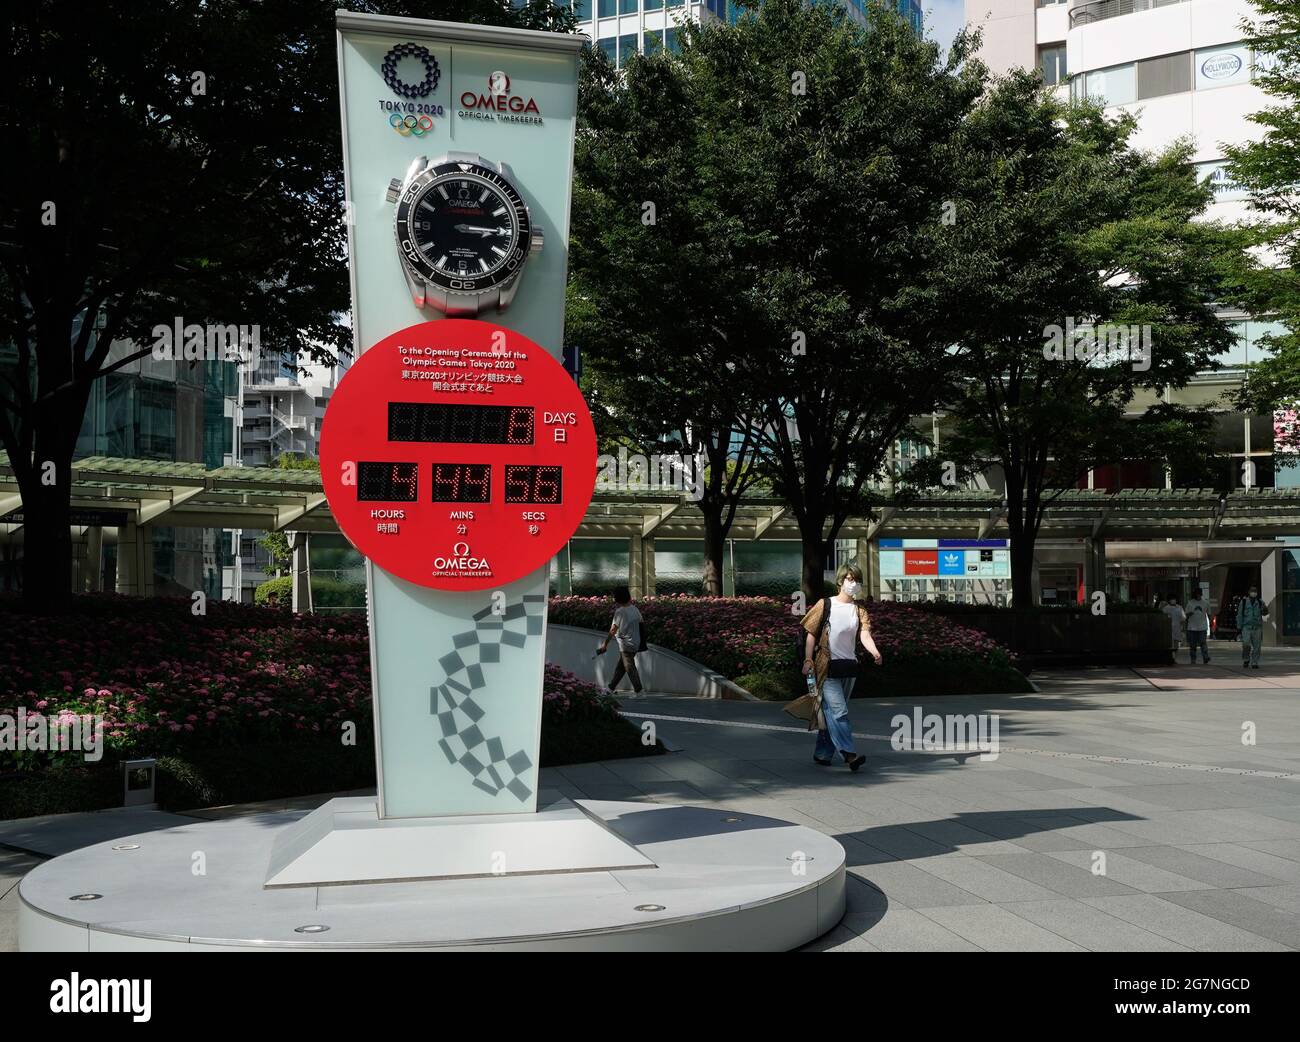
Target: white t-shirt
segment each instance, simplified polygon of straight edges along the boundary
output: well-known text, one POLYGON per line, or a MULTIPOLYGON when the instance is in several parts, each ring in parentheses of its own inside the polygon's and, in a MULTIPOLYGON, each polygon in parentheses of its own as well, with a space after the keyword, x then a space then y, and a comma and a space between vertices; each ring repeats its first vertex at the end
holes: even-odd
POLYGON ((621 650, 636 653, 640 647, 641 633, 641 614, 634 604, 629 604, 616 608, 613 618, 613 623, 617 627, 616 638, 621 650))
POLYGON ((1209 630, 1208 606, 1201 598, 1193 598, 1186 606, 1187 629, 1196 631, 1209 630))
POLYGON ((858 625, 857 605, 853 602, 842 602, 832 597, 829 625, 829 647, 832 659, 856 659, 854 640, 858 625))

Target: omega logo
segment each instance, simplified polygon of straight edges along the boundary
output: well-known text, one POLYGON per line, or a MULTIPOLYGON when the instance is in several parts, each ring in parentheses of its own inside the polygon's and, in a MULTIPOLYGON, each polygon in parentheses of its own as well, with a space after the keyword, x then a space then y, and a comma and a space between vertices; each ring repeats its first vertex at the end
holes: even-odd
POLYGON ((535 98, 530 97, 526 99, 510 93, 511 79, 505 72, 498 70, 491 73, 488 78, 489 93, 477 94, 471 90, 463 92, 460 99, 462 107, 466 109, 487 109, 495 112, 528 113, 540 114, 535 98))

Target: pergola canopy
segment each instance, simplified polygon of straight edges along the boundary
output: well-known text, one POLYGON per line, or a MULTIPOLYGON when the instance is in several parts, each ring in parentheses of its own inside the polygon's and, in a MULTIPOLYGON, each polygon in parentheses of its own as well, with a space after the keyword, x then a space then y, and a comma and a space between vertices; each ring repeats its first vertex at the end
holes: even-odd
MULTIPOLYGON (((228 466, 208 470, 201 464, 89 456, 73 463, 71 506, 77 523, 112 525, 129 524, 337 533, 317 472, 306 470, 228 466)), ((1225 494, 1212 489, 1136 489, 1113 493, 1094 490, 1065 490, 1049 503, 1040 536, 1049 539, 1258 539, 1300 532, 1300 489, 1241 489, 1225 494)), ((996 492, 963 490, 897 498, 883 492, 864 497, 871 515, 849 518, 838 535, 843 538, 999 538, 1007 535, 1004 503, 996 492)), ((703 518, 697 506, 680 493, 651 490, 595 494, 575 537, 697 540, 703 538, 703 518)), ((744 496, 729 535, 736 540, 799 540, 800 532, 792 510, 780 498, 758 494, 744 496)), ((21 524, 22 502, 8 457, 0 452, 0 523, 21 524)))

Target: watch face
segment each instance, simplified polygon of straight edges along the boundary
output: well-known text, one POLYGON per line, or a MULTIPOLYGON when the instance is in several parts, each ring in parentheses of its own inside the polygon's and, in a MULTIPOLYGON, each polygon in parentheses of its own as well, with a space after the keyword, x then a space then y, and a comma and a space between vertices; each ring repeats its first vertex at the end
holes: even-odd
POLYGON ((474 163, 445 162, 424 172, 410 182, 397 203, 396 232, 399 247, 414 271, 427 281, 452 292, 475 293, 497 286, 514 276, 526 255, 531 231, 526 206, 511 182, 497 172, 474 163))

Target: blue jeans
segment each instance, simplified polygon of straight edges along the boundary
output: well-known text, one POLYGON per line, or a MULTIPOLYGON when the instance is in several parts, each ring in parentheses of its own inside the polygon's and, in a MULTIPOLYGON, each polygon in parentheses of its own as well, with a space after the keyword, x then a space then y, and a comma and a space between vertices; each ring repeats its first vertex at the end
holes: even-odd
POLYGON ((1257 666, 1260 658, 1262 639, 1262 626, 1244 626, 1239 634, 1242 647, 1243 663, 1248 661, 1251 666, 1257 666))
POLYGON ((1188 628, 1187 633, 1191 663, 1195 663, 1197 648, 1199 647, 1205 663, 1210 661, 1207 645, 1208 630, 1196 630, 1188 628))
POLYGON ((819 731, 814 755, 819 759, 832 760, 837 750, 851 756, 856 755, 847 705, 855 683, 855 678, 838 678, 826 677, 822 687, 822 707, 827 729, 819 731))

